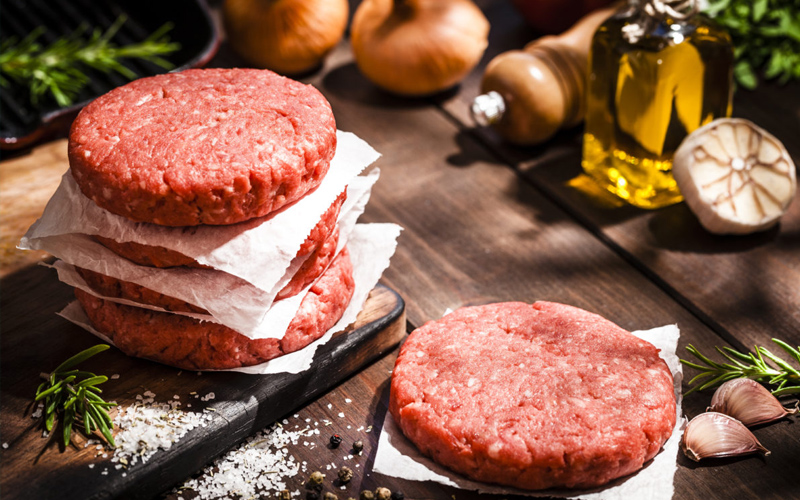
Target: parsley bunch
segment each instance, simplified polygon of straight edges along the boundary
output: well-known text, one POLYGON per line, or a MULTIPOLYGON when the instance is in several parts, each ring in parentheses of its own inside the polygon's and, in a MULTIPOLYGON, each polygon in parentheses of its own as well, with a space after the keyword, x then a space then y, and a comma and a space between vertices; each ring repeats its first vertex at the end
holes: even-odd
POLYGON ((776 79, 782 84, 792 80, 800 80, 800 0, 709 0, 704 12, 729 31, 734 44, 736 60, 734 75, 739 85, 748 89, 755 89, 759 82, 759 71, 766 80, 776 79))

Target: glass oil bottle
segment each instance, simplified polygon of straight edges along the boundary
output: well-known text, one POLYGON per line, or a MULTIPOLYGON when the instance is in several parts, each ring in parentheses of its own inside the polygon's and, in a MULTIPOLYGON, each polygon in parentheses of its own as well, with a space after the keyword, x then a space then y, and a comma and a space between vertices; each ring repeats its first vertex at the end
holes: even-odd
POLYGON ((694 0, 632 0, 628 7, 610 18, 598 28, 592 40, 587 88, 587 107, 582 164, 584 171, 603 187, 632 204, 644 208, 658 208, 681 201, 682 197, 671 173, 672 155, 685 136, 716 118, 731 116, 733 49, 729 34, 701 16, 694 14, 694 0), (674 4, 682 4, 687 10, 675 11, 674 4))

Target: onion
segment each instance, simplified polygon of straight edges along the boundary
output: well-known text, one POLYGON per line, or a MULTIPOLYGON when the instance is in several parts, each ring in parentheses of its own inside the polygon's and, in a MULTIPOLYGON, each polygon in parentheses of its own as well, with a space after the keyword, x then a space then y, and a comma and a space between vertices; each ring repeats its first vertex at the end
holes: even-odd
POLYGON ((462 80, 478 63, 488 43, 489 24, 479 8, 468 0, 364 0, 359 6, 353 19, 351 40, 357 64, 362 73, 375 84, 393 93, 409 96, 422 96, 448 89, 462 80))
POLYGON ((348 0, 226 0, 223 9, 226 32, 231 47, 250 64, 285 74, 299 74, 313 69, 321 63, 324 57, 341 39, 347 24, 348 12, 348 0))

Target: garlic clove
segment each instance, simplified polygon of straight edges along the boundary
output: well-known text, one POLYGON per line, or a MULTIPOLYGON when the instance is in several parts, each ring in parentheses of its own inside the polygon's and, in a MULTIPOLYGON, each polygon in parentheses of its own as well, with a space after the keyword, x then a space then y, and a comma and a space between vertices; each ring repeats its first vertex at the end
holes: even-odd
POLYGON ((691 420, 685 430, 680 445, 685 455, 692 460, 699 461, 704 458, 732 457, 761 452, 766 456, 771 454, 742 423, 730 416, 715 412, 707 412, 699 415, 691 420))
POLYGON ((689 207, 708 231, 717 234, 745 234, 767 229, 777 224, 795 195, 797 182, 794 164, 788 152, 778 139, 751 122, 741 119, 722 118, 714 121, 696 130, 684 139, 674 156, 672 171, 675 180, 689 207))
POLYGON ((708 411, 723 413, 736 419, 746 426, 749 427, 774 421, 791 414, 797 413, 797 409, 788 409, 782 406, 779 400, 759 383, 747 378, 738 378, 726 382, 717 389, 707 410, 708 411))

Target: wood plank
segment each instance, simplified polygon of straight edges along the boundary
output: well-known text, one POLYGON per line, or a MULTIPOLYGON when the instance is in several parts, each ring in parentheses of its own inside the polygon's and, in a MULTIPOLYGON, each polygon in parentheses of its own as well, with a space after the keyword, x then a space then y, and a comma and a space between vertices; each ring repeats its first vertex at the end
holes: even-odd
POLYGON ((47 202, 58 187, 62 176, 68 168, 67 149, 67 141, 63 139, 42 145, 32 153, 2 162, 0 166, 0 278, 49 256, 43 251, 21 251, 16 249, 17 244, 28 228, 41 214, 47 202))
POLYGON ((404 304, 400 296, 387 287, 379 286, 373 291, 357 321, 316 351, 313 369, 294 375, 286 374, 259 376, 230 372, 206 373, 201 376, 144 360, 128 357, 114 349, 88 362, 86 368, 105 375, 120 374, 120 378, 104 384, 104 396, 124 406, 134 403, 136 395, 150 390, 158 396, 157 401, 169 401, 174 394, 195 406, 190 411, 199 411, 205 406, 215 409, 207 426, 194 429, 168 450, 159 452, 149 461, 126 470, 116 470, 108 458, 97 457, 95 446, 84 448, 84 439, 78 438, 69 450, 61 450, 57 432, 54 439, 42 439, 42 419, 31 419, 32 397, 39 382, 39 372, 55 366, 72 354, 97 343, 95 337, 54 314, 71 299, 71 288, 57 281, 52 270, 37 266, 31 266, 4 278, 0 284, 2 290, 3 332, 0 353, 0 372, 2 379, 0 410, 4 441, 9 446, 0 453, 0 486, 4 498, 53 498, 68 499, 151 498, 201 468, 210 459, 286 413, 306 404, 394 348, 405 334, 404 304), (192 391, 202 396, 212 392, 217 396, 212 402, 204 403, 192 398, 192 391), (102 469, 110 469, 109 475, 101 476, 102 469))
MULTIPOLYGON (((398 250, 383 280, 407 298, 409 323, 414 327, 441 316, 446 309, 501 300, 551 300, 569 303, 601 314, 631 330, 677 322, 682 329, 681 349, 690 342, 706 351, 724 342, 638 270, 581 227, 573 219, 486 150, 444 115, 425 102, 391 97, 377 89, 358 73, 345 43, 326 63, 327 71, 309 78, 331 101, 339 128, 356 132, 384 155, 377 163, 383 172, 364 217, 370 221, 393 221, 405 226, 398 250)), ((711 466, 715 478, 710 489, 720 486, 740 489, 742 498, 779 497, 791 488, 790 468, 800 465, 793 451, 800 443, 787 422, 763 430, 781 460, 770 461, 767 468, 757 459, 735 461, 722 469, 711 466), (774 481, 776 494, 747 488, 756 477, 774 481)), ((727 498, 723 495, 694 487, 698 478, 688 461, 681 458, 675 484, 681 484, 680 498, 727 498)), ((692 417, 707 407, 709 394, 689 398, 683 409, 692 417)), ((413 498, 440 498, 437 487, 428 485, 428 493, 413 498)), ((291 450, 313 465, 315 458, 299 448, 291 450)), ((382 409, 377 409, 371 425, 380 425, 382 409)), ((324 397, 321 403, 336 405, 336 397, 324 397)), ((359 476, 371 486, 373 480, 359 476)), ((411 488, 408 482, 397 487, 411 488)))
MULTIPOLYGON (((774 336, 800 345, 800 254, 797 250, 800 227, 800 202, 793 203, 778 229, 747 236, 717 236, 706 233, 684 203, 656 211, 647 211, 625 206, 617 199, 595 191, 590 181, 581 175, 581 127, 561 132, 551 141, 538 147, 522 148, 509 145, 491 130, 474 128, 467 108, 478 93, 483 70, 481 66, 468 77, 457 94, 441 103, 442 108, 458 122, 461 129, 486 144, 497 157, 521 172, 529 182, 638 268, 724 338, 739 348, 750 348, 755 344, 769 344, 774 336)), ((796 163, 800 158, 800 144, 795 140, 800 124, 800 83, 781 87, 766 85, 754 92, 739 90, 734 100, 734 116, 747 118, 766 128, 783 141, 796 163)), ((493 26, 501 28, 500 43, 490 44, 490 55, 521 46, 525 34, 529 32, 509 4, 485 1, 484 9, 493 26)))

